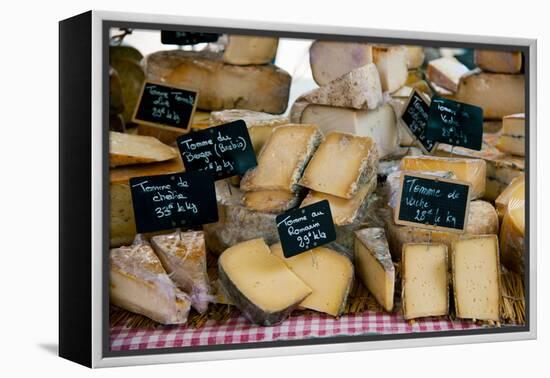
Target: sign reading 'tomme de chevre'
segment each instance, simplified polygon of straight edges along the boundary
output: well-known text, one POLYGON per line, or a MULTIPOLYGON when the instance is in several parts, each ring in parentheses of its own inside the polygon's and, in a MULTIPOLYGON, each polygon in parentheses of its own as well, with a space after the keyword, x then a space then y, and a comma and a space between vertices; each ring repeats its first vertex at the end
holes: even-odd
POLYGON ((445 179, 427 175, 407 173, 403 173, 401 176, 399 197, 395 211, 395 224, 410 225, 423 228, 438 230, 444 230, 456 232, 463 232, 466 226, 468 214, 471 187, 469 183, 450 179, 445 179))

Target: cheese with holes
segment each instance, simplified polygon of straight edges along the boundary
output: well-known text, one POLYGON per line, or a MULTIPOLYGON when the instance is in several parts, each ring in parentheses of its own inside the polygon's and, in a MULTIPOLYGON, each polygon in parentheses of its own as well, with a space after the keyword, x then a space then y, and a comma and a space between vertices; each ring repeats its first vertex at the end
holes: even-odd
POLYGON ((448 315, 449 303, 448 276, 447 261, 447 246, 443 244, 436 244, 420 243, 418 244, 408 244, 404 245, 402 253, 402 303, 404 318, 409 319, 432 316, 448 315))
POLYGON ((282 322, 308 295, 312 294, 312 289, 294 273, 285 264, 280 258, 272 254, 266 243, 261 239, 253 239, 233 246, 223 252, 219 258, 218 263, 219 276, 225 292, 229 298, 240 310, 247 319, 257 324, 267 326, 282 322))
POLYGON ((499 196, 496 198, 495 203, 496 209, 499 216, 500 222, 502 219, 506 213, 508 208, 508 205, 512 195, 518 186, 525 185, 525 175, 521 174, 513 179, 505 190, 501 192, 499 196))
POLYGON ((173 159, 178 156, 177 150, 164 144, 157 139, 152 137, 127 134, 112 131, 109 133, 110 143, 110 167, 116 167, 118 166, 145 163, 160 162, 173 159))
MULTIPOLYGON (((424 229, 412 226, 397 225, 394 221, 392 208, 382 208, 378 210, 378 215, 382 218, 393 259, 397 261, 401 258, 401 253, 403 246, 408 243, 422 243, 432 241, 435 243, 442 243, 446 245, 450 248, 453 241, 458 239, 461 234, 454 232, 424 229)), ((493 205, 485 201, 478 200, 470 202, 468 216, 466 224, 465 235, 498 234, 499 228, 499 221, 497 213, 493 205)))
POLYGON ((394 304, 395 270, 391 257, 387 240, 383 228, 366 228, 355 232, 355 241, 354 245, 355 259, 355 268, 364 285, 386 311, 392 311, 394 304))
POLYGON ((244 193, 244 197, 243 197, 245 206, 249 209, 255 211, 271 213, 280 213, 297 206, 301 197, 298 195, 287 191, 273 190, 263 190, 261 191, 253 191, 244 193))
POLYGON ((410 157, 407 156, 402 159, 401 166, 401 170, 408 171, 450 171, 456 176, 457 180, 465 181, 471 184, 471 190, 470 199, 475 199, 483 197, 485 191, 486 179, 486 162, 480 159, 448 158, 432 156, 410 157))
POLYGON ((208 309, 208 305, 211 299, 210 294, 210 287, 207 273, 206 256, 206 249, 203 231, 193 231, 183 232, 179 231, 170 234, 154 236, 151 239, 151 243, 164 268, 179 288, 190 295, 192 305, 199 313, 203 313, 208 309))
POLYGON ((356 135, 369 137, 374 140, 380 158, 393 154, 397 150, 399 141, 399 132, 395 113, 389 104, 385 104, 373 110, 358 110, 346 108, 317 105, 307 105, 302 113, 300 122, 308 124, 315 124, 326 134, 332 131, 339 131, 356 135))
POLYGON ((228 35, 228 42, 223 55, 223 61, 229 64, 238 65, 251 65, 266 64, 273 61, 277 52, 278 42, 278 38, 274 37, 251 36, 235 35, 228 35))
POLYGON ((469 72, 468 68, 454 57, 443 57, 430 61, 428 64, 426 73, 428 80, 429 80, 437 85, 453 92, 457 92, 461 77, 469 72))
POLYGON ((458 101, 481 107, 483 110, 484 119, 498 120, 507 115, 525 112, 525 82, 524 75, 517 75, 499 74, 484 72, 475 74, 467 75, 462 78, 459 85, 458 90, 455 94, 449 94, 439 93, 443 96, 458 101))
POLYGON ((284 113, 287 108, 291 81, 290 75, 285 71, 271 64, 242 66, 223 63, 222 54, 206 51, 167 50, 156 52, 147 56, 145 60, 146 73, 148 80, 158 81, 199 91, 197 107, 204 110, 246 109, 277 114, 284 113))
POLYGON ((311 288, 312 293, 308 296, 300 303, 300 307, 326 313, 333 316, 338 316, 344 311, 350 289, 352 285, 354 274, 354 268, 350 259, 338 252, 329 248, 323 247, 318 247, 289 258, 285 258, 282 248, 280 243, 271 246, 271 252, 282 260, 307 286, 311 288))
POLYGON ((377 179, 377 175, 372 175, 370 181, 362 186, 356 194, 351 199, 347 199, 328 194, 315 191, 310 191, 301 203, 301 208, 324 200, 328 200, 334 224, 340 226, 350 224, 356 221, 361 212, 362 207, 366 205, 366 200, 370 194, 372 194, 376 188, 377 179))
POLYGON ((516 272, 521 273, 525 272, 525 255, 526 253, 524 240, 525 232, 525 183, 518 185, 511 194, 507 209, 502 222, 500 234, 500 243, 501 261, 506 267, 516 272))
POLYGON ((407 63, 408 65, 407 51, 404 46, 391 46, 373 46, 373 60, 379 72, 383 91, 386 92, 393 92, 397 90, 405 84, 407 80, 408 74, 407 63))
POLYGON ((491 321, 499 321, 500 305, 500 270, 498 240, 497 235, 483 235, 474 237, 462 238, 454 242, 452 250, 452 276, 455 306, 457 318, 491 321))
POLYGON ((378 158, 374 142, 371 138, 356 136, 351 134, 336 132, 330 132, 319 147, 306 168, 299 184, 313 190, 343 198, 350 199, 359 191, 361 187, 375 175, 378 158))
POLYGON ((322 135, 316 125, 300 125, 290 124, 275 128, 262 149, 258 157, 258 165, 246 172, 241 182, 241 189, 245 191, 270 190, 276 190, 296 192, 299 188, 297 184, 306 165, 321 141, 322 135))
POLYGON ((407 67, 409 70, 416 69, 421 67, 424 61, 425 56, 424 52, 424 48, 421 46, 406 45, 407 57, 407 67))
POLYGON ((184 292, 180 291, 167 275, 151 246, 138 236, 132 245, 111 249, 109 256, 110 266, 110 293, 109 298, 111 303, 129 311, 144 315, 159 323, 166 324, 182 324, 186 323, 190 307, 190 299, 184 292))
POLYGON ((525 137, 525 116, 522 112, 521 114, 516 114, 503 117, 501 132, 496 147, 500 150, 504 152, 519 156, 525 156, 525 146, 526 142, 525 137))
POLYGON ((498 73, 506 73, 511 74, 520 73, 522 66, 522 54, 518 51, 505 51, 483 50, 475 50, 474 57, 476 65, 483 70, 498 73))

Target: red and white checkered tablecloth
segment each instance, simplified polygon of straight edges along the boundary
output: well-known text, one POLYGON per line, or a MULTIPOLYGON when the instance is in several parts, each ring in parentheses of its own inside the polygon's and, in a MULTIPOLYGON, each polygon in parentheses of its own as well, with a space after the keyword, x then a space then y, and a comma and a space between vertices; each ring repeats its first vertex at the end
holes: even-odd
POLYGON ((480 328, 480 326, 470 321, 452 321, 442 318, 433 318, 417 319, 413 324, 409 324, 400 314, 391 314, 367 311, 361 314, 343 316, 337 319, 327 315, 310 315, 294 316, 275 326, 265 327, 254 325, 241 316, 235 316, 222 324, 210 319, 202 328, 191 328, 184 325, 145 329, 127 328, 122 325, 111 327, 110 344, 112 351, 153 349, 160 348, 248 343, 272 341, 303 339, 321 337, 362 335, 371 333, 386 334, 401 334, 436 331, 457 330, 480 328))

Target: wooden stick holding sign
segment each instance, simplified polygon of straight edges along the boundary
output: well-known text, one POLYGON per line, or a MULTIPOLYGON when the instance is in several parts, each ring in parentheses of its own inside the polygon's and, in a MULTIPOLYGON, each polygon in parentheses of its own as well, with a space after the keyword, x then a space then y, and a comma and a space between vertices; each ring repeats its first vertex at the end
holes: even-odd
POLYGON ((395 224, 406 225, 434 230, 442 230, 463 233, 467 223, 470 199, 471 184, 461 181, 420 174, 404 173, 401 175, 399 196, 394 216, 395 224))
POLYGON ((132 120, 136 123, 182 132, 189 132, 198 101, 199 94, 196 90, 167 84, 149 81, 145 81, 142 88, 132 120))

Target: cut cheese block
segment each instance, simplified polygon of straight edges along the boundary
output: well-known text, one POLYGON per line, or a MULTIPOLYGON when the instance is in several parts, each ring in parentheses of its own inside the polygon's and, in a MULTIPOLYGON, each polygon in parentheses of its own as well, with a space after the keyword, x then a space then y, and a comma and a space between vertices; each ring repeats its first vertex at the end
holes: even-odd
POLYGON ((262 239, 254 239, 233 246, 223 252, 218 261, 218 267, 220 280, 229 298, 241 311, 246 318, 259 325, 269 326, 283 321, 312 291, 307 285, 290 270, 280 258, 271 253, 270 249, 262 239))
POLYGON ((514 271, 522 274, 525 270, 525 245, 524 241, 525 231, 525 183, 518 185, 512 193, 509 200, 507 210, 503 218, 500 234, 500 243, 501 261, 506 267, 514 271))
POLYGON ((355 268, 364 285, 386 311, 392 311, 394 304, 395 270, 384 231, 382 228, 366 228, 355 232, 356 235, 354 248, 355 254, 355 268))
POLYGON ((278 43, 278 38, 274 37, 248 36, 238 35, 228 35, 228 42, 223 55, 223 61, 230 64, 239 65, 264 64, 271 63, 274 59, 277 51, 278 43))
POLYGON ((318 105, 308 105, 302 113, 300 123, 315 124, 326 134, 332 131, 339 131, 372 138, 376 144, 376 146, 380 159, 392 154, 398 149, 399 133, 395 112, 389 104, 385 104, 374 110, 357 110, 353 109, 318 105))
POLYGON ((116 115, 122 113, 124 110, 124 105, 122 92, 122 88, 119 75, 111 66, 109 72, 109 115, 116 115))
POLYGON ((453 57, 443 57, 430 61, 428 64, 426 73, 428 80, 450 91, 457 92, 461 77, 465 75, 469 72, 469 68, 453 57))
POLYGON ((448 315, 449 302, 447 256, 447 246, 443 244, 439 244, 419 243, 420 244, 408 244, 404 245, 402 253, 402 300, 403 314, 405 319, 412 319, 422 317, 448 315))
POLYGON ((349 292, 352 285, 354 274, 354 266, 349 258, 334 250, 323 247, 316 248, 289 258, 285 258, 280 242, 270 247, 273 254, 281 259, 307 286, 311 288, 312 293, 308 296, 300 303, 300 307, 326 313, 333 316, 339 316, 345 308, 349 292))
MULTIPOLYGON (((394 261, 400 260, 403 246, 408 243, 422 243, 431 241, 435 243, 442 243, 448 246, 450 250, 453 241, 458 239, 462 235, 455 232, 451 232, 434 230, 429 230, 411 226, 396 225, 393 216, 393 209, 389 208, 382 208, 378 210, 378 214, 384 222, 387 238, 394 261)), ((499 221, 497 213, 495 209, 489 202, 477 200, 470 202, 468 216, 466 224, 465 235, 472 235, 498 234, 499 228, 499 221)))
POLYGON ((386 92, 393 92, 397 90, 405 84, 407 80, 408 74, 407 63, 408 65, 407 51, 405 47, 401 46, 386 46, 373 46, 373 60, 379 72, 383 91, 386 92))
POLYGON ((421 46, 416 46, 408 45, 404 47, 406 47, 407 55, 407 66, 408 70, 420 68, 424 61, 425 56, 424 52, 424 48, 421 46))
POLYGON ((288 117, 281 115, 276 115, 248 110, 234 109, 229 110, 219 111, 210 113, 210 125, 214 126, 239 120, 243 120, 247 125, 250 138, 252 142, 254 151, 258 154, 270 135, 274 127, 289 123, 288 117))
POLYGON ((109 133, 110 141, 110 167, 116 167, 118 166, 145 163, 160 162, 173 159, 178 157, 177 151, 173 148, 164 144, 157 139, 152 137, 127 134, 112 131, 109 133))
POLYGON ((275 128, 264 145, 258 157, 258 166, 246 172, 241 182, 241 189, 245 191, 270 190, 275 190, 295 192, 299 189, 297 184, 306 165, 321 141, 322 135, 315 125, 300 125, 290 124, 275 128))
POLYGON ((190 307, 190 299, 184 292, 180 291, 170 279, 166 273, 150 245, 144 242, 139 235, 132 245, 111 249, 109 257, 110 263, 110 292, 109 299, 113 304, 129 311, 144 315, 159 323, 166 324, 182 324, 186 323, 190 307))
POLYGON ((460 82, 458 90, 455 95, 441 94, 442 96, 458 101, 482 107, 484 119, 496 119, 498 120, 507 115, 525 112, 525 84, 524 75, 493 74, 493 73, 483 72, 464 76, 460 82))
POLYGON ((475 199, 483 197, 485 191, 486 179, 486 161, 479 159, 451 158, 447 158, 431 156, 423 156, 419 157, 404 157, 401 163, 401 170, 408 171, 452 171, 458 180, 467 182, 471 184, 471 191, 470 198, 475 199))
POLYGON ((301 203, 301 207, 307 206, 324 200, 328 200, 334 224, 338 226, 352 224, 360 216, 362 207, 366 205, 366 200, 370 194, 372 194, 376 188, 377 179, 377 175, 372 175, 370 181, 362 186, 356 194, 350 199, 346 199, 332 195, 315 191, 310 191, 301 203))
POLYGON ((458 240, 453 243, 452 254, 452 272, 455 307, 457 317, 478 320, 499 321, 500 307, 500 270, 498 240, 497 235, 481 235, 458 240))
POLYGON ((301 197, 293 193, 285 191, 269 190, 264 190, 262 191, 244 192, 244 203, 247 208, 254 211, 273 213, 277 214, 285 211, 297 206, 301 197))
POLYGON ((356 136, 351 134, 336 132, 330 132, 317 150, 304 172, 300 185, 319 192, 330 194, 339 197, 350 199, 359 191, 361 187, 375 175, 378 158, 374 142, 371 138, 356 136))
POLYGON ((120 80, 124 109, 122 113, 126 123, 131 123, 133 115, 135 111, 145 78, 144 70, 140 64, 133 60, 122 58, 118 58, 116 59, 111 59, 110 64, 116 71, 120 79, 120 80))
POLYGON ((197 105, 199 109, 210 110, 235 109, 246 109, 277 114, 283 113, 287 109, 291 79, 290 75, 285 71, 271 64, 263 65, 237 66, 224 63, 221 54, 205 51, 170 50, 157 52, 147 56, 145 60, 146 73, 149 80, 157 81, 197 90, 200 94, 197 105))
POLYGON ((133 61, 139 64, 143 58, 143 56, 139 50, 132 46, 126 45, 113 45, 109 47, 109 59, 111 62, 115 60, 125 59, 133 61))
POLYGON ((526 142, 525 137, 525 116, 522 112, 521 114, 516 114, 503 117, 501 132, 496 147, 501 151, 512 154, 512 155, 525 156, 525 146, 526 142))
POLYGON ((359 109, 374 109, 381 105, 383 100, 380 76, 375 65, 370 63, 355 69, 327 83, 319 88, 313 90, 301 96, 297 101, 303 100, 313 104, 352 108, 359 109))
POLYGON ((482 50, 475 50, 474 59, 477 66, 483 70, 498 73, 506 73, 510 74, 519 73, 522 67, 522 54, 518 51, 504 51, 482 50))
POLYGON ((373 63, 373 58, 372 45, 363 43, 357 43, 330 41, 314 41, 310 48, 309 55, 311 68, 314 80, 319 86, 324 85, 337 78, 355 69, 363 66, 369 63, 373 63))
POLYGON ((182 172, 185 170, 180 157, 166 162, 120 167, 109 170, 110 189, 109 187, 110 203, 110 246, 114 247, 131 244, 136 234, 136 227, 130 187, 129 186, 129 179, 133 177, 148 176, 182 172))
POLYGON ((502 219, 506 213, 508 208, 508 205, 512 195, 515 191, 518 186, 525 185, 525 174, 521 174, 514 178, 510 183, 506 189, 500 193, 500 195, 496 198, 495 203, 498 215, 500 220, 502 221, 502 219))
POLYGON ((192 306, 200 313, 204 313, 208 308, 208 304, 211 300, 209 280, 207 275, 206 254, 204 235, 202 231, 197 231, 181 232, 179 230, 171 234, 154 236, 151 239, 151 243, 167 272, 178 287, 190 295, 192 306))

